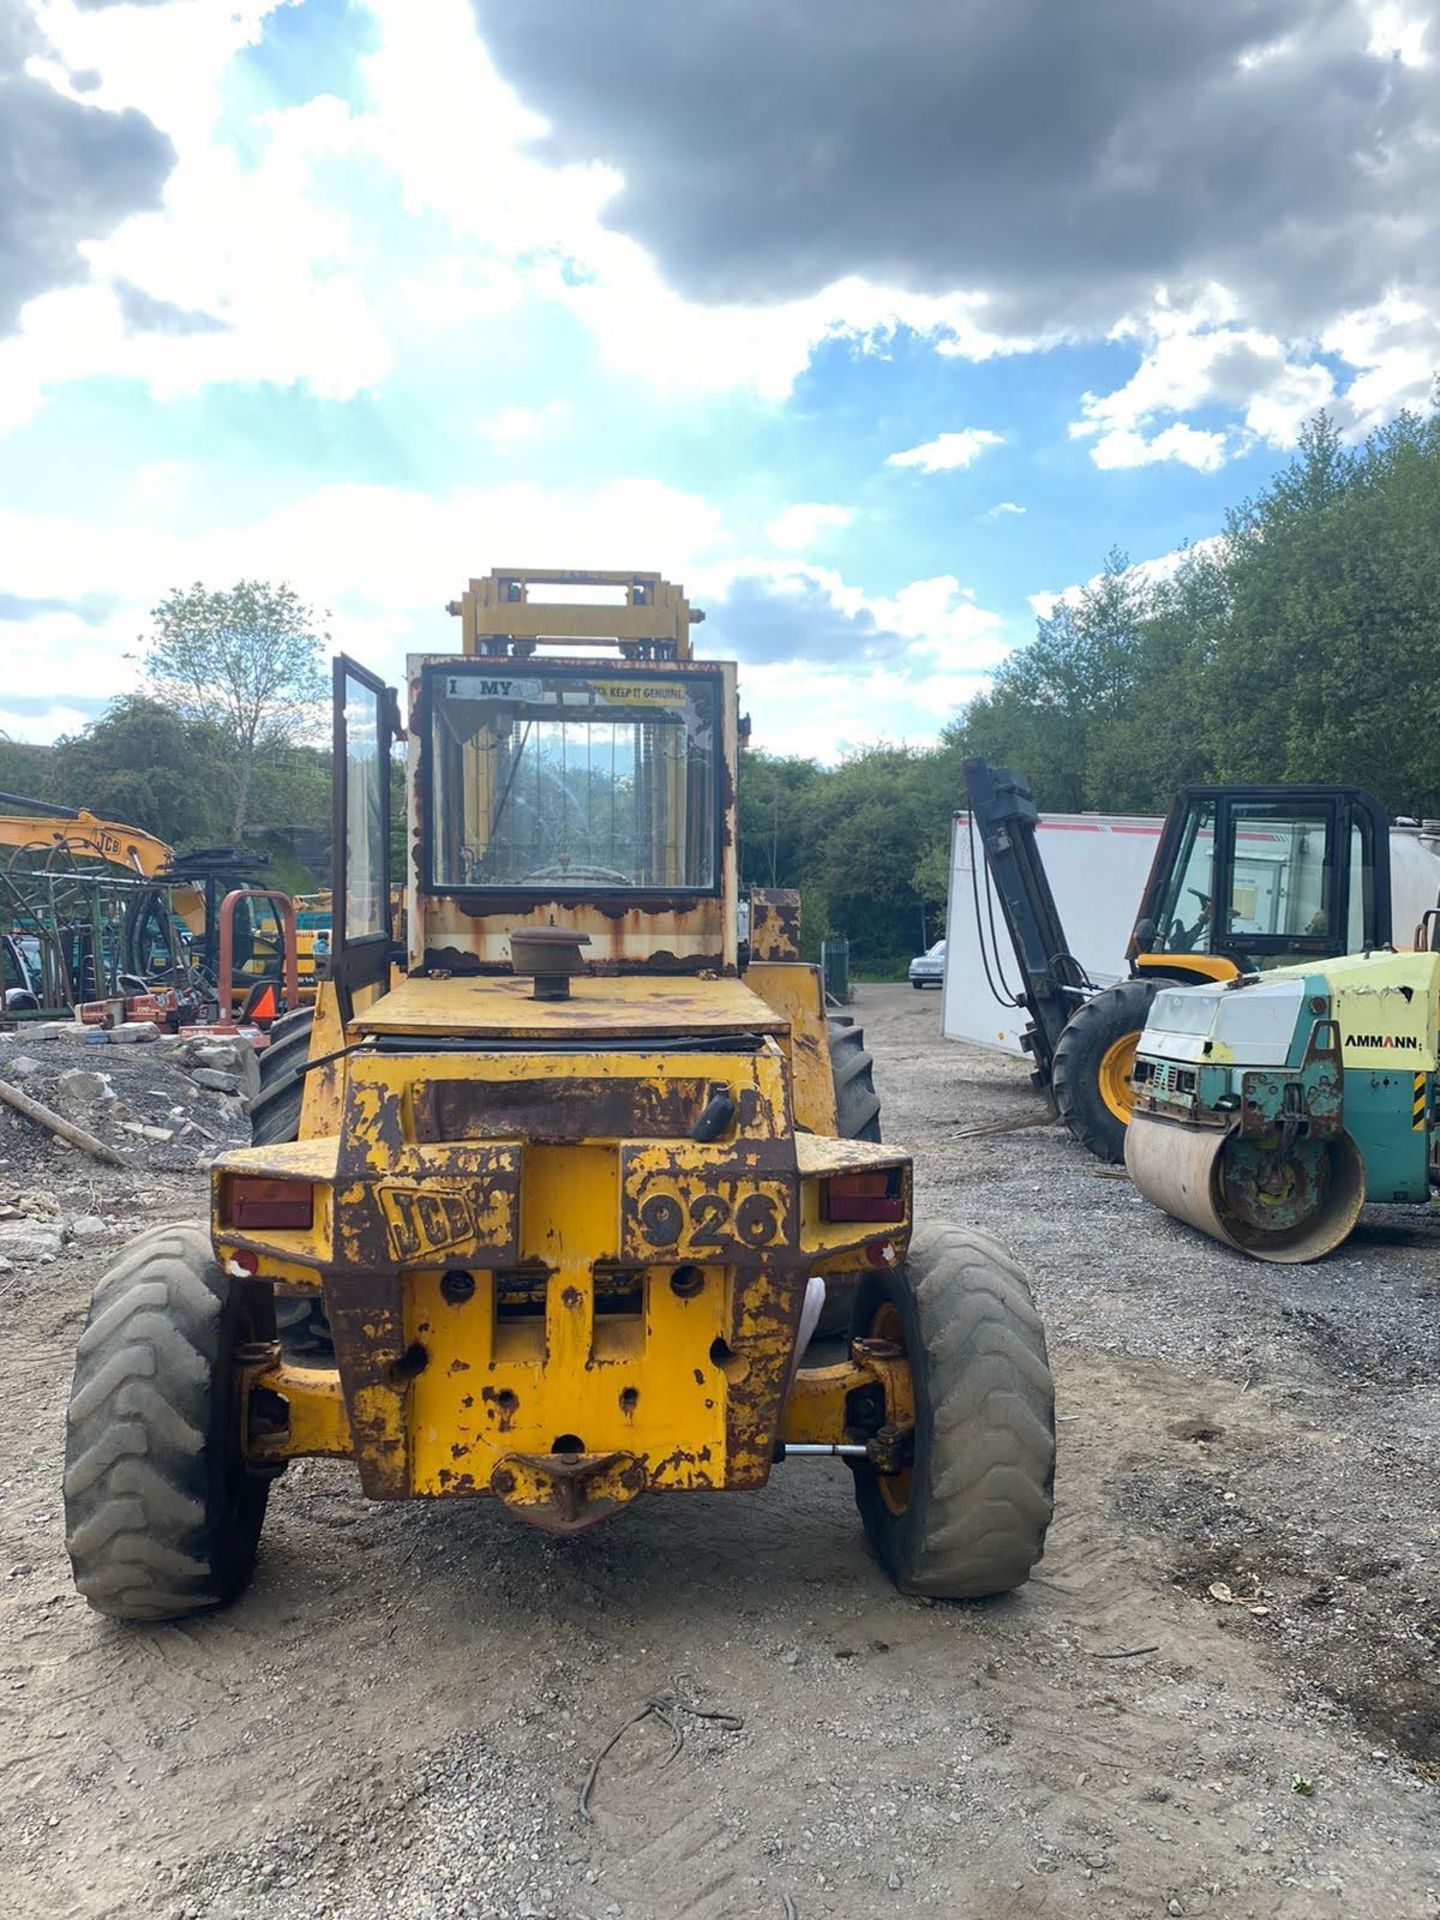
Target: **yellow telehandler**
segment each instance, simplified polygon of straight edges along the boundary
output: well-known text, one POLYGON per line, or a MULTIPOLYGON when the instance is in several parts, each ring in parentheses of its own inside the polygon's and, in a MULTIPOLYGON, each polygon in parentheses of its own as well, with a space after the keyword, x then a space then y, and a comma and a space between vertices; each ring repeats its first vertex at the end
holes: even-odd
POLYGON ((208 1226, 162 1226, 139 1238, 99 1284, 77 1358, 66 1449, 66 1531, 77 1584, 93 1608, 124 1619, 160 1620, 233 1599, 250 1577, 271 1481, 298 1455, 351 1458, 370 1498, 483 1496, 550 1533, 572 1535, 649 1495, 763 1487, 778 1460, 817 1454, 846 1460, 872 1549, 902 1590, 958 1598, 1013 1589, 1040 1556, 1051 1512, 1055 1425, 1044 1334, 1023 1274, 995 1242, 957 1227, 912 1227, 910 1156, 875 1137, 876 1104, 859 1030, 827 1024, 818 971, 797 960, 795 896, 756 896, 742 949, 735 838, 739 723, 734 666, 695 659, 685 595, 655 574, 505 571, 472 582, 458 603, 464 651, 409 665, 406 952, 392 947, 387 803, 398 702, 380 680, 343 657, 335 663, 333 953, 317 1002, 275 1029, 253 1146, 217 1160, 208 1226), (850 1338, 827 1365, 802 1363, 828 1294, 850 1304, 850 1338), (592 600, 536 599, 542 585, 592 600))

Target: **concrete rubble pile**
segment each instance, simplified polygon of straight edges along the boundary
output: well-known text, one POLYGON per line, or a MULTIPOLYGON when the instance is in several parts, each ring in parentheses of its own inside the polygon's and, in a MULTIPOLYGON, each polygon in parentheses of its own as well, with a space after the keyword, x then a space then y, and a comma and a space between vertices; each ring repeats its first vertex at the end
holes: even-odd
POLYGON ((164 1035, 153 1025, 136 1021, 108 1031, 71 1024, 32 1024, 0 1036, 0 1081, 102 1143, 123 1165, 104 1164, 0 1100, 0 1265, 53 1261, 69 1241, 103 1236, 108 1224, 84 1199, 109 1186, 127 1187, 136 1174, 199 1172, 228 1147, 249 1142, 248 1106, 260 1086, 257 1051, 243 1034, 164 1035))

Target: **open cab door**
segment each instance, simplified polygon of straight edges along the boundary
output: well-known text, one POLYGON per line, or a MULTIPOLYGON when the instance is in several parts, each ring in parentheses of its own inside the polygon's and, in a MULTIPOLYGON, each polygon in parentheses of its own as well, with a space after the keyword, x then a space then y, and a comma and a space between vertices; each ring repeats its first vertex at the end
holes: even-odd
POLYGON ((389 865, 392 743, 400 736, 396 695, 384 682, 346 656, 338 654, 333 661, 333 785, 331 981, 342 1026, 352 1016, 356 992, 388 982, 394 942, 389 865))

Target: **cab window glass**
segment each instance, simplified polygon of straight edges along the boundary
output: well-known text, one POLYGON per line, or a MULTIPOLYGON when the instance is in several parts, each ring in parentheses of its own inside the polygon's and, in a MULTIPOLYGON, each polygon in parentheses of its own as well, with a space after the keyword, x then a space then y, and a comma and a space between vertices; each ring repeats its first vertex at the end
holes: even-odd
POLYGON ((1372 824, 1368 816, 1357 816, 1351 823, 1349 841, 1349 890, 1347 936, 1347 952, 1362 952, 1369 942, 1374 925, 1375 861, 1372 824))
POLYGON ((719 881, 717 839, 719 740, 717 684, 711 676, 645 675, 628 672, 560 673, 528 664, 520 671, 463 668, 432 679, 431 811, 434 822, 434 880, 443 888, 654 890, 714 891, 719 881))
POLYGON ((1334 813, 1326 802, 1304 807, 1281 802, 1244 802, 1233 805, 1230 816, 1233 836, 1231 897, 1228 903, 1226 934, 1233 940, 1253 936, 1272 938, 1313 938, 1325 934, 1330 907, 1330 842, 1334 813))
POLYGON ((1193 810, 1187 820, 1161 910, 1158 932, 1164 951, 1202 953, 1210 951, 1212 874, 1214 853, 1215 805, 1208 801, 1193 810))

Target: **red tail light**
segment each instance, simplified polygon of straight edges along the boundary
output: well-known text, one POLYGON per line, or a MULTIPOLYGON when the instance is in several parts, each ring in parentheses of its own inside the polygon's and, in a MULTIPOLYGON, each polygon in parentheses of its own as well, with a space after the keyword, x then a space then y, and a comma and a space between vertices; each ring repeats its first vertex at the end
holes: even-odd
POLYGON ((242 1230, 285 1229, 307 1229, 312 1225, 314 1189, 309 1182, 246 1176, 232 1176, 227 1183, 225 1210, 226 1224, 242 1230))
POLYGON ((892 1168, 833 1176, 824 1183, 823 1201, 825 1220, 834 1223, 904 1222, 905 1202, 901 1169, 892 1168))

